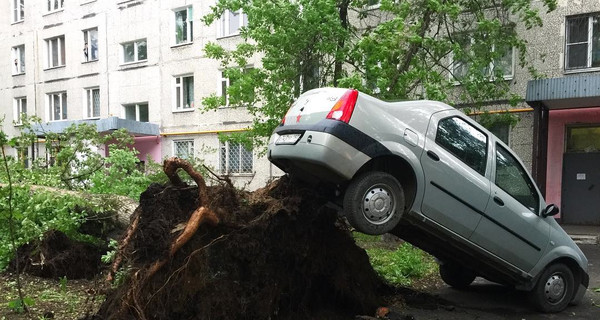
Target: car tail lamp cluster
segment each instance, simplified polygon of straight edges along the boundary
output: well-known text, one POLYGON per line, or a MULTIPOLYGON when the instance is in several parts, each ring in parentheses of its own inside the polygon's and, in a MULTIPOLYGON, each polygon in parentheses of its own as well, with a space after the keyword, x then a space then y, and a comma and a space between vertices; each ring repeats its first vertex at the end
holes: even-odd
POLYGON ((346 91, 342 96, 331 109, 326 118, 329 119, 338 120, 347 123, 350 121, 352 114, 354 110, 358 95, 358 91, 351 89, 346 91))

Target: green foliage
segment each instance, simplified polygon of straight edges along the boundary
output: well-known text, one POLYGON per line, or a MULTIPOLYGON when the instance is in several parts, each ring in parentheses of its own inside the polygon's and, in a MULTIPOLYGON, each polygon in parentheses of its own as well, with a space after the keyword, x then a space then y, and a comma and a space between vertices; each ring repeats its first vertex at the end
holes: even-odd
POLYGON ((422 278, 436 270, 436 264, 431 258, 427 258, 424 252, 414 247, 407 243, 403 243, 397 250, 391 250, 380 248, 372 248, 367 250, 372 265, 375 271, 387 281, 391 284, 396 285, 410 285, 412 280, 422 278))
POLYGON ((118 241, 115 240, 110 238, 108 246, 109 250, 106 254, 102 255, 101 260, 104 263, 109 264, 113 262, 116 256, 118 249, 118 241))
MULTIPOLYGON (((32 192, 28 187, 19 186, 14 188, 13 200, 14 210, 13 221, 16 235, 15 243, 17 247, 30 241, 41 238, 44 233, 49 230, 59 230, 71 237, 79 239, 86 239, 77 231, 87 213, 76 208, 89 207, 89 203, 80 197, 66 194, 61 195, 55 192, 41 191, 32 192)), ((7 214, 8 208, 8 202, 3 200, 8 199, 8 188, 0 188, 0 208, 0 270, 4 269, 12 257, 14 250, 9 237, 8 223, 10 218, 7 214)))
MULTIPOLYGON (((233 48, 225 47, 218 43, 210 43, 205 46, 206 55, 220 62, 226 76, 233 80, 227 91, 229 106, 243 106, 255 117, 252 127, 239 138, 254 144, 263 143, 280 121, 294 99, 303 92, 319 86, 333 86, 352 87, 386 100, 413 99, 429 99, 470 104, 478 108, 486 101, 506 99, 515 104, 518 98, 510 92, 510 81, 506 81, 503 76, 506 66, 501 63, 503 57, 514 48, 518 66, 531 72, 534 77, 539 76, 528 59, 526 42, 517 32, 520 26, 530 29, 541 26, 542 22, 538 12, 540 8, 550 11, 556 9, 556 0, 543 0, 541 6, 531 0, 509 0, 492 3, 486 0, 464 1, 412 0, 404 1, 382 0, 379 10, 365 10, 368 0, 323 0, 273 1, 219 0, 203 18, 204 24, 211 25, 228 10, 235 11, 240 9, 248 15, 248 26, 241 29, 242 41, 233 48), (243 71, 256 56, 262 56, 260 66, 247 71, 243 71)), ((203 110, 213 110, 227 103, 223 97, 213 95, 203 100, 203 110)))
POLYGON ((32 298, 28 297, 24 297, 23 299, 18 298, 8 302, 8 308, 13 311, 17 313, 21 313, 25 312, 26 308, 32 306, 36 303, 35 302, 32 298))
POLYGON ((62 276, 64 277, 60 277, 59 280, 60 292, 64 294, 65 292, 66 294, 67 284, 68 280, 66 276, 62 276))
POLYGON ((515 114, 507 112, 495 113, 484 112, 477 117, 477 121, 483 126, 488 129, 492 128, 499 125, 508 125, 513 128, 519 121, 521 119, 515 114))

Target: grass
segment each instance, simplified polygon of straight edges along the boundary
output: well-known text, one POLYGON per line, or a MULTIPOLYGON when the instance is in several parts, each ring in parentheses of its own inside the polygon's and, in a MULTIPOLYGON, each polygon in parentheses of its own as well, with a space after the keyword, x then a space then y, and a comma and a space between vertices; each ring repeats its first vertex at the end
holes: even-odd
POLYGON ((383 241, 380 236, 371 236, 356 232, 353 235, 358 245, 365 249, 369 257, 374 270, 390 284, 398 286, 412 286, 418 283, 439 283, 438 266, 433 257, 421 250, 405 242, 397 241, 383 241))

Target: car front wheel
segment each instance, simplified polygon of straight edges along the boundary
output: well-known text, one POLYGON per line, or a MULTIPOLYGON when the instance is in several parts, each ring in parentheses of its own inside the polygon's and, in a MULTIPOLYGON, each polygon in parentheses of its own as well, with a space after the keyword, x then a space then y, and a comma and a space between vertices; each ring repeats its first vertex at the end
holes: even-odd
POLYGON ((569 267, 561 263, 556 263, 547 268, 540 277, 530 296, 535 307, 542 312, 551 313, 560 312, 566 308, 573 296, 574 292, 574 277, 572 272, 569 267))
POLYGON ((452 263, 444 263, 439 266, 439 270, 440 276, 445 283, 455 288, 459 289, 463 289, 469 286, 473 282, 476 277, 476 275, 473 271, 452 263))
POLYGON ((351 182, 346 191, 344 198, 344 211, 350 225, 359 231, 363 233, 374 235, 379 235, 384 234, 392 230, 398 223, 403 215, 405 204, 405 200, 403 190, 401 185, 395 177, 385 172, 374 171, 364 173, 351 182))

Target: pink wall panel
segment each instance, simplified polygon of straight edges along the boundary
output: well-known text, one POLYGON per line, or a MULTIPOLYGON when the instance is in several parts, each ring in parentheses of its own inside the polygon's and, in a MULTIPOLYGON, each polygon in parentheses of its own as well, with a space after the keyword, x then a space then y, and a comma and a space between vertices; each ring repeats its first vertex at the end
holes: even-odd
POLYGON ((558 110, 550 111, 549 121, 548 140, 547 165, 546 196, 546 202, 556 204, 560 209, 561 205, 562 170, 563 160, 563 155, 565 148, 565 134, 566 126, 570 124, 596 124, 600 123, 600 106, 593 108, 588 108, 564 110, 558 110))
POLYGON ((147 137, 135 137, 135 141, 134 146, 139 152, 138 157, 141 161, 148 161, 147 156, 150 156, 154 162, 162 162, 161 145, 161 137, 157 136, 149 136, 147 137))

